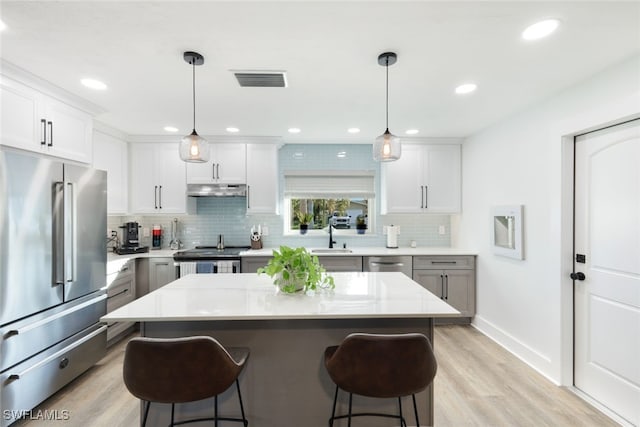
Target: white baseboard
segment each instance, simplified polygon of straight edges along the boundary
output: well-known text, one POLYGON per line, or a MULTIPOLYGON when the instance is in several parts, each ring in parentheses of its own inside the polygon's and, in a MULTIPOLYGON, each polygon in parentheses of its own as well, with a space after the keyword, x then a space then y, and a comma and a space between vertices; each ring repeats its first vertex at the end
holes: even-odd
POLYGON ((538 352, 506 332, 492 323, 484 319, 477 314, 472 321, 472 326, 488 337, 549 380, 556 385, 561 386, 560 378, 554 378, 549 372, 554 370, 550 358, 538 352))

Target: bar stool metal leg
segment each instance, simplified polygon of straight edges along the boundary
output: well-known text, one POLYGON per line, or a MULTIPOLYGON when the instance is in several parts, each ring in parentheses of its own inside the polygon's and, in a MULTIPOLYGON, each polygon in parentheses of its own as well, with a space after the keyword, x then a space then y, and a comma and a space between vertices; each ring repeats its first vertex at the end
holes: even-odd
POLYGON ((145 427, 148 416, 150 405, 151 402, 149 401, 147 401, 143 419, 142 426, 145 427))
POLYGON ((174 425, 174 417, 175 407, 175 403, 172 403, 171 406, 171 422, 170 426, 173 427, 174 425))
POLYGON ((236 383, 237 391, 239 399, 240 406, 242 418, 243 423, 244 427, 248 427, 248 421, 246 418, 244 410, 242 398, 238 379, 236 379, 236 383))
POLYGON ((352 398, 353 394, 351 392, 349 395, 349 400, 348 419, 348 427, 351 427, 352 407, 352 398))
POLYGON ((336 387, 334 397, 333 405, 332 410, 332 414, 330 419, 329 420, 329 427, 333 427, 333 423, 335 418, 335 414, 337 399, 339 387, 337 385, 336 387))
POLYGON ((412 394, 413 403, 415 416, 416 422, 416 427, 420 427, 420 423, 419 420, 415 394, 412 394))
POLYGON ((399 409, 399 416, 401 424, 401 427, 406 427, 406 423, 403 417, 401 397, 398 397, 399 409))

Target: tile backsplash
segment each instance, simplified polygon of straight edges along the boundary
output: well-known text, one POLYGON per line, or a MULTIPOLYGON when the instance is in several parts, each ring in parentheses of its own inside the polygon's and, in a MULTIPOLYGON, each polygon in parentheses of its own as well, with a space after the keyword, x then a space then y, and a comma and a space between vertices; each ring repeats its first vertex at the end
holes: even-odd
MULTIPOLYGON (((283 215, 246 215, 246 197, 202 197, 197 199, 197 213, 193 215, 114 216, 108 217, 108 229, 117 231, 121 234, 120 226, 125 222, 136 221, 142 226, 140 235, 141 245, 151 247, 151 230, 154 224, 163 227, 163 248, 168 248, 171 237, 171 223, 174 217, 178 219, 178 230, 177 237, 186 249, 198 245, 216 245, 218 234, 224 234, 226 246, 250 246, 250 230, 253 225, 260 225, 268 230, 268 235, 263 236, 264 246, 269 247, 276 247, 282 244, 292 246, 323 247, 328 244, 328 236, 292 235, 283 235, 283 215)), ((302 144, 290 144, 282 147, 279 152, 280 188, 282 188, 283 171, 292 169, 343 170, 347 169, 364 170, 375 170, 376 179, 376 193, 379 194, 379 164, 372 160, 371 145, 321 144, 306 145, 302 144), (336 158, 336 152, 346 152, 345 157, 336 158)), ((400 227, 401 232, 397 239, 400 246, 408 246, 413 239, 419 246, 442 247, 450 247, 451 235, 451 223, 449 215, 393 214, 395 215, 378 215, 375 230, 369 230, 366 235, 350 236, 334 236, 338 247, 345 243, 350 247, 375 246, 384 246, 387 238, 382 234, 383 226, 392 224, 400 227)), ((377 212, 381 203, 377 200, 377 212)))

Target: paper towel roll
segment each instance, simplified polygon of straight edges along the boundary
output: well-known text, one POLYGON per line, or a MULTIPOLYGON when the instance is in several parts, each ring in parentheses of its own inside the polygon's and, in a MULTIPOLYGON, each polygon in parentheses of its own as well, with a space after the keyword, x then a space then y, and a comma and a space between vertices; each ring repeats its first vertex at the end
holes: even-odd
POLYGON ((398 238, 397 240, 398 232, 398 227, 397 227, 393 225, 389 225, 388 227, 387 225, 387 242, 386 247, 389 248, 398 248, 398 238))

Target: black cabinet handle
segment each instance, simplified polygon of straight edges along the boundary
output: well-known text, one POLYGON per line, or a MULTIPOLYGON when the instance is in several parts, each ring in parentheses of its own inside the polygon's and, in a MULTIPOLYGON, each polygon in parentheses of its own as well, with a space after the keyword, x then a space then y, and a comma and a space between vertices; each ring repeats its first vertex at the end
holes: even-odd
POLYGON ((217 166, 216 179, 220 179, 219 176, 219 174, 220 164, 217 164, 217 166))
POLYGON ((247 209, 250 209, 250 185, 247 185, 247 209))
POLYGON ((41 145, 46 145, 46 133, 47 135, 46 128, 46 119, 41 119, 42 127, 42 136, 41 145))
POLYGON ((448 300, 448 275, 445 274, 445 292, 445 300, 448 300))
POLYGON ((420 187, 421 189, 421 204, 420 208, 423 209, 424 207, 424 186, 421 185, 420 187))
POLYGON ((577 272, 575 273, 571 273, 570 276, 571 279, 574 280, 584 281, 586 278, 585 274, 581 272, 577 272))
POLYGON ((424 208, 427 209, 428 207, 428 186, 425 185, 424 188, 424 201, 425 199, 424 208))
POLYGON ((159 188, 159 209, 162 209, 162 185, 160 185, 159 188))
POLYGON ((441 279, 441 299, 444 299, 444 275, 442 274, 440 275, 441 279))
POLYGON ((154 186, 154 205, 155 209, 158 209, 158 186, 154 186))
POLYGON ((49 142, 47 145, 50 147, 54 146, 53 145, 53 125, 52 121, 48 121, 49 129, 50 127, 49 138, 49 142))
POLYGON ((214 179, 215 181, 216 175, 215 177, 215 172, 216 164, 214 163, 212 163, 212 179, 214 179))

